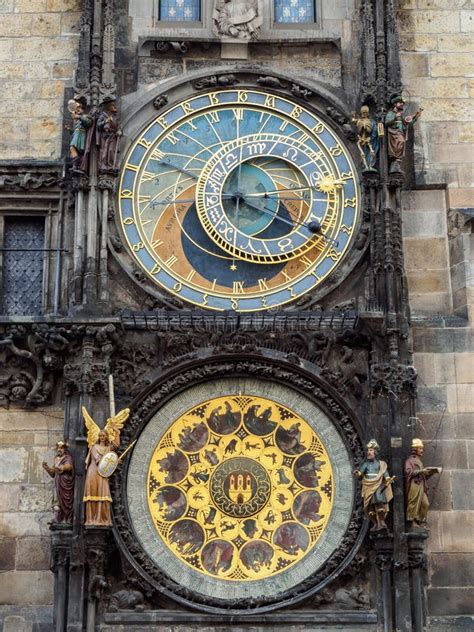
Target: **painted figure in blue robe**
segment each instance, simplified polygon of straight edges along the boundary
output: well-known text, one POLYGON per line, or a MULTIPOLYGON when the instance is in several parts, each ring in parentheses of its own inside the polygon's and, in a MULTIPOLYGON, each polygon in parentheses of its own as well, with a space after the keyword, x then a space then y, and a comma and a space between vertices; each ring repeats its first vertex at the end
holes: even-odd
POLYGON ((86 103, 84 98, 80 98, 69 101, 68 108, 70 110, 73 122, 72 135, 70 142, 70 154, 73 164, 73 170, 83 171, 83 160, 87 143, 87 134, 89 129, 93 124, 93 119, 86 111, 86 103))
POLYGON ((357 128, 358 136, 357 144, 365 170, 370 171, 376 171, 375 167, 379 148, 378 132, 377 127, 377 121, 370 116, 369 107, 365 105, 361 107, 359 115, 353 114, 352 120, 355 124, 357 128))

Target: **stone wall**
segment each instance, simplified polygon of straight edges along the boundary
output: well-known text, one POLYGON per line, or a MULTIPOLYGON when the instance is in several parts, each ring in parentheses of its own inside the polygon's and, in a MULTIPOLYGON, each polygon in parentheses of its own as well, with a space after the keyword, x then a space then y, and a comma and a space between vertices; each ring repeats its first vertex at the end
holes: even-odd
POLYGON ((46 159, 55 159, 60 156, 62 132, 62 109, 64 97, 64 87, 72 85, 79 36, 80 0, 0 0, 0 125, 2 129, 0 140, 0 159, 14 160, 27 158, 46 159))
POLYGON ((50 541, 48 522, 51 518, 52 480, 42 468, 42 461, 46 459, 52 465, 55 442, 62 438, 64 416, 60 408, 49 407, 42 411, 28 412, 21 410, 1 410, 0 415, 0 570, 0 604, 41 606, 53 603, 53 574, 49 571, 50 541))
POLYGON ((416 432, 426 441, 425 464, 444 465, 442 476, 432 479, 430 494, 432 509, 429 516, 430 539, 428 604, 430 615, 468 614, 474 612, 474 546, 472 536, 474 529, 474 387, 473 233, 468 207, 474 207, 473 182, 474 96, 472 77, 474 72, 472 3, 466 0, 400 0, 400 14, 403 79, 411 102, 409 111, 420 105, 425 109, 415 132, 415 178, 418 189, 403 194, 403 228, 406 266, 414 327, 413 331, 414 361, 419 373, 419 394, 416 432))

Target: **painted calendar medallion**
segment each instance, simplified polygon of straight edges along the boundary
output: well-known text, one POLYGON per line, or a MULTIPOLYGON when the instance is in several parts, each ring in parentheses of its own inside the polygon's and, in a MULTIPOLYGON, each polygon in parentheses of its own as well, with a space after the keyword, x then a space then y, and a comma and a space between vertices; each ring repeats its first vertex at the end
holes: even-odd
POLYGON ((282 587, 294 585, 315 571, 335 548, 342 537, 352 510, 353 484, 349 459, 340 436, 325 414, 303 396, 287 388, 258 380, 232 378, 194 387, 176 397, 154 416, 140 437, 131 460, 128 482, 128 504, 137 539, 160 567, 176 581, 196 591, 225 599, 249 594, 246 585, 265 593, 271 590, 270 578, 282 587))

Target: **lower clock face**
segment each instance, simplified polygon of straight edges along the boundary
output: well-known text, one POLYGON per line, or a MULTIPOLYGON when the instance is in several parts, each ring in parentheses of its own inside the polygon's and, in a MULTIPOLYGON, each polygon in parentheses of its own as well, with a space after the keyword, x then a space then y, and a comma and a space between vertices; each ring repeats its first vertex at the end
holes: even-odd
POLYGON ((287 99, 255 90, 223 90, 193 97, 169 109, 149 125, 131 148, 122 171, 119 196, 120 222, 131 252, 137 263, 155 283, 190 303, 214 310, 254 311, 283 304, 299 297, 314 288, 330 275, 341 262, 353 239, 358 222, 360 201, 354 166, 345 146, 317 115, 287 99))
POLYGON ((278 579, 277 586, 290 587, 312 574, 336 547, 344 533, 352 508, 352 487, 351 468, 341 439, 327 417, 305 398, 288 389, 250 379, 229 379, 212 383, 207 396, 203 398, 203 387, 194 387, 171 402, 150 421, 135 448, 129 470, 128 503, 138 540, 163 571, 181 584, 202 593, 230 599, 249 595, 247 583, 271 595, 272 580, 278 579))

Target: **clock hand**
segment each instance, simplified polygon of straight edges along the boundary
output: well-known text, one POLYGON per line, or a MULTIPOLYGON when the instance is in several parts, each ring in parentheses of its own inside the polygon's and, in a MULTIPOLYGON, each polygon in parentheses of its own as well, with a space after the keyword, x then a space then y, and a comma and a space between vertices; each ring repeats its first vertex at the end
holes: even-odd
MULTIPOLYGON (((165 199, 159 200, 155 200, 149 205, 153 207, 154 207, 158 205, 165 205, 177 203, 191 203, 195 202, 195 198, 191 199, 181 199, 176 199, 169 200, 165 199)), ((230 199, 235 196, 231 194, 224 194, 220 197, 223 197, 225 199, 230 199)))
MULTIPOLYGON (((318 185, 310 185, 302 187, 288 188, 284 188, 277 190, 273 190, 260 193, 256 193, 246 194, 246 197, 263 197, 265 198, 271 195, 280 193, 282 191, 301 191, 317 189, 321 185, 317 184, 318 185)), ((334 184, 339 184, 339 181, 335 181, 334 184)))
POLYGON ((307 223, 295 220, 291 221, 284 218, 278 216, 273 210, 266 207, 261 208, 251 203, 246 200, 246 196, 244 196, 245 203, 255 209, 272 216, 277 220, 293 227, 296 224, 307 228, 311 233, 316 234, 320 234, 324 240, 331 242, 337 247, 339 242, 325 235, 322 231, 322 227, 319 221, 313 220, 307 223))
MULTIPOLYGON (((159 160, 158 163, 172 168, 173 169, 181 172, 197 180, 199 176, 186 169, 185 169, 174 164, 169 161, 165 160, 159 160)), ((162 174, 157 174, 154 179, 162 176, 162 174)))

